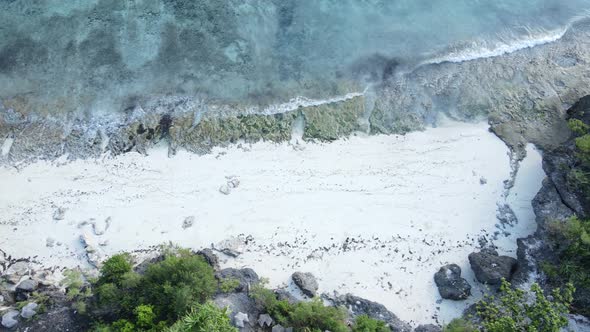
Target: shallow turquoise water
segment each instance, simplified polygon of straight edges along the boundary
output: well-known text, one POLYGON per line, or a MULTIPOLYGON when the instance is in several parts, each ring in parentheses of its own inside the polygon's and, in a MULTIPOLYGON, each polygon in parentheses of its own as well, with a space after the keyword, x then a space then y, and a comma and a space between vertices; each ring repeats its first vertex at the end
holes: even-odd
POLYGON ((69 0, 0 0, 0 98, 7 100, 17 96, 36 107, 53 110, 118 111, 131 106, 142 98, 167 94, 201 96, 205 99, 262 104, 280 102, 299 95, 322 98, 360 90, 368 83, 385 79, 401 64, 411 66, 434 59, 456 61, 494 55, 558 38, 568 25, 590 9, 590 0, 299 0, 203 1, 181 0, 69 0))

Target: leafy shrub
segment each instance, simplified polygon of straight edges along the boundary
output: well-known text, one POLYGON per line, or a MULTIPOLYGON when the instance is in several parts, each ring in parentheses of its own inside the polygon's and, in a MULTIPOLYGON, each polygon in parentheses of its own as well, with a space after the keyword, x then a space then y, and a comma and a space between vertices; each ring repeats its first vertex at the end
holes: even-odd
POLYGON ((477 314, 482 320, 482 326, 486 332, 520 331, 525 332, 533 331, 540 332, 555 332, 568 325, 566 316, 569 307, 573 299, 573 287, 570 283, 562 292, 559 288, 552 292, 553 300, 551 301, 546 298, 541 289, 536 283, 531 286, 531 294, 535 297, 530 302, 527 297, 527 293, 519 289, 513 289, 507 281, 503 279, 500 291, 501 295, 497 300, 494 296, 489 296, 477 305, 477 314))
POLYGON ((345 323, 346 312, 343 308, 324 306, 320 299, 315 299, 310 302, 302 302, 295 304, 291 304, 287 301, 277 299, 275 293, 259 285, 254 287, 252 293, 252 297, 265 308, 268 313, 273 317, 276 322, 284 326, 291 326, 303 331, 323 331, 328 330, 334 332, 344 332, 349 331, 345 323))
POLYGON ((462 319, 454 319, 447 325, 443 328, 443 332, 473 332, 477 331, 477 328, 470 322, 466 320, 462 319))
POLYGON ((357 317, 354 325, 352 328, 352 332, 389 332, 391 331, 385 322, 373 319, 366 315, 362 315, 357 317))
POLYGON ((99 279, 99 283, 113 283, 117 284, 121 282, 121 278, 125 273, 131 272, 132 268, 129 255, 127 254, 119 254, 111 257, 106 261, 104 263, 101 269, 101 275, 99 279))
POLYGON ((141 281, 141 291, 145 302, 153 305, 157 316, 162 320, 174 321, 181 316, 195 303, 203 303, 213 295, 217 288, 217 284, 212 267, 200 256, 194 255, 188 251, 181 250, 176 253, 167 255, 164 260, 149 266, 141 281))
POLYGON ((576 217, 573 217, 568 220, 561 222, 557 221, 549 224, 549 233, 554 241, 554 249, 559 253, 559 262, 556 266, 546 262, 542 266, 548 277, 558 282, 569 281, 580 287, 590 288, 590 222, 581 220, 576 217))
POLYGON ((590 128, 590 127, 580 120, 578 119, 571 119, 568 121, 568 125, 570 129, 575 135, 580 136, 587 134, 590 128))
POLYGON ((193 305, 205 302, 217 289, 217 283, 213 270, 201 256, 194 255, 186 250, 167 251, 162 261, 149 265, 144 276, 132 271, 129 256, 125 255, 116 255, 107 260, 101 270, 101 274, 96 283, 97 306, 105 313, 101 318, 118 317, 122 319, 112 324, 110 328, 116 331, 129 328, 131 323, 136 331, 162 330, 166 324, 171 324, 186 313, 193 305))
POLYGON ((124 319, 120 319, 112 324, 112 330, 119 332, 132 332, 136 331, 135 326, 132 322, 129 321, 124 319))
POLYGON ((301 302, 294 305, 290 314, 290 325, 296 328, 301 328, 318 329, 322 331, 341 332, 347 332, 348 328, 344 322, 346 317, 346 312, 341 308, 328 306, 324 306, 322 302, 318 297, 310 302, 301 302))
POLYGON ((240 281, 238 279, 232 278, 228 278, 220 281, 219 285, 220 291, 224 293, 228 293, 236 290, 236 288, 240 285, 240 281))
POLYGON ((191 308, 186 315, 179 319, 176 323, 166 330, 166 332, 237 332, 238 330, 232 326, 227 315, 227 309, 220 309, 210 302, 208 302, 202 305, 197 305, 191 308))
POLYGON ((153 327, 156 316, 153 311, 153 307, 149 305, 140 305, 135 309, 135 313, 137 318, 136 323, 137 326, 144 329, 149 329, 153 327))

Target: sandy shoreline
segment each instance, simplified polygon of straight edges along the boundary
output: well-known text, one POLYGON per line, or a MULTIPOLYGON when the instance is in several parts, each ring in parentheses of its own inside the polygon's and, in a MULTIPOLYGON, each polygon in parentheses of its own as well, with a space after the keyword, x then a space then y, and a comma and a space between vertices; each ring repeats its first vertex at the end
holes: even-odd
POLYGON ((516 239, 535 232, 535 223, 530 202, 540 187, 543 176, 540 153, 529 147, 529 155, 523 162, 514 187, 505 202, 504 181, 510 178, 508 147, 487 130, 487 124, 450 123, 440 127, 402 136, 353 137, 330 144, 282 144, 260 143, 213 150, 212 154, 200 156, 180 151, 174 158, 167 158, 167 149, 153 149, 148 157, 133 153, 97 160, 42 162, 32 164, 19 171, 7 168, 0 169, 0 235, 0 248, 17 257, 35 257, 46 266, 88 266, 79 235, 85 233, 104 245, 100 248, 105 255, 148 247, 171 241, 182 246, 198 249, 240 234, 252 237, 238 258, 224 257, 223 266, 251 267, 274 286, 286 285, 291 273, 297 270, 313 272, 318 278, 321 292, 349 292, 382 303, 404 320, 422 323, 437 321, 441 323, 459 315, 467 304, 440 300, 431 276, 443 264, 456 263, 463 268, 464 277, 476 287, 466 256, 475 249, 481 236, 491 239, 496 229, 498 204, 509 203, 520 222, 496 241, 500 252, 515 256, 516 239), (226 195, 220 192, 234 177, 240 184, 226 195), (195 217, 191 227, 182 228, 187 217, 195 217))

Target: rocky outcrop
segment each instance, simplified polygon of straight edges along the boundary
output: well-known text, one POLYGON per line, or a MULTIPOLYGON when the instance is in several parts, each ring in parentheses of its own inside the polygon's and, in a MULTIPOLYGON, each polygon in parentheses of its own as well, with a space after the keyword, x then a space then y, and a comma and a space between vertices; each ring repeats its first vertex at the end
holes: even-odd
POLYGON ((471 294, 471 286, 465 279, 461 277, 461 268, 455 264, 452 264, 441 267, 439 271, 434 275, 434 279, 442 298, 454 300, 466 300, 471 294))
POLYGON ((427 324, 429 325, 421 325, 415 328, 414 332, 441 332, 442 330, 440 327, 432 324, 427 324))
POLYGON ((257 331, 257 327, 258 323, 257 319, 262 313, 259 307, 257 307, 255 302, 247 293, 231 293, 227 294, 219 294, 213 298, 213 303, 220 308, 228 308, 229 312, 229 316, 232 320, 232 323, 237 326, 242 325, 240 331, 243 332, 252 332, 257 331))
POLYGON ((317 290, 318 292, 319 287, 318 283, 314 275, 310 273, 296 272, 292 274, 292 279, 293 281, 305 295, 309 297, 313 297, 317 295, 317 290))
POLYGON ((248 292, 251 287, 259 283, 260 279, 254 270, 247 268, 241 269, 228 268, 221 270, 216 273, 216 278, 220 280, 224 280, 231 279, 239 281, 238 285, 234 291, 237 292, 248 292))
MULTIPOLYGON (((532 202, 538 227, 535 234, 525 239, 518 239, 518 252, 519 268, 515 277, 516 283, 522 283, 529 280, 531 275, 538 273, 543 274, 543 269, 539 268, 541 263, 556 265, 560 264, 560 246, 551 235, 549 224, 554 222, 565 221, 574 215, 583 218, 588 218, 590 210, 590 203, 586 195, 568 182, 568 177, 572 170, 578 166, 577 154, 575 150, 575 138, 568 129, 567 132, 569 139, 556 147, 545 149, 543 156, 543 168, 548 176, 543 182, 542 187, 532 202)), ((574 104, 567 112, 566 120, 571 119, 577 119, 586 125, 590 125, 590 96, 586 96, 574 104)), ((577 311, 590 312, 590 290, 577 286, 573 306, 577 311)), ((543 283, 546 288, 562 286, 559 284, 543 283)))
POLYGON ((215 270, 219 270, 220 266, 219 265, 219 259, 212 250, 207 248, 199 251, 196 254, 202 256, 208 264, 212 266, 215 270))
POLYGON ((499 256, 496 250, 492 249, 484 249, 477 253, 471 253, 468 258, 473 271, 478 281, 484 284, 492 285, 496 286, 501 284, 502 279, 510 280, 517 267, 517 260, 514 258, 506 256, 499 256))
POLYGON ((340 296, 336 295, 334 296, 324 295, 324 297, 336 306, 343 306, 348 309, 349 313, 353 318, 362 315, 366 315, 374 319, 381 320, 387 323, 393 332, 410 332, 412 329, 409 324, 401 320, 393 313, 386 309, 386 307, 381 304, 364 299, 350 294, 340 296))

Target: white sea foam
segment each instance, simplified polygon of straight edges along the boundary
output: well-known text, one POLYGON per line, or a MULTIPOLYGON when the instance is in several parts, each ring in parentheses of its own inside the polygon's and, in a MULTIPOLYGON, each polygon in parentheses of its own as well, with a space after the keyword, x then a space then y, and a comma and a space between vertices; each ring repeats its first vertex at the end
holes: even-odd
POLYGON ((447 62, 458 63, 480 59, 496 57, 512 53, 526 49, 555 42, 564 37, 568 30, 578 23, 589 18, 588 14, 576 17, 563 27, 552 30, 538 30, 534 31, 528 28, 523 29, 528 32, 523 36, 516 36, 512 33, 507 36, 497 36, 496 41, 481 40, 475 41, 467 45, 460 46, 442 56, 425 61, 424 64, 438 64, 447 62))
POLYGON ((301 108, 312 107, 341 102, 363 96, 363 93, 359 92, 353 92, 342 95, 324 99, 312 99, 301 96, 296 97, 291 99, 287 102, 276 104, 262 108, 254 106, 246 109, 246 114, 277 114, 291 112, 301 108))

